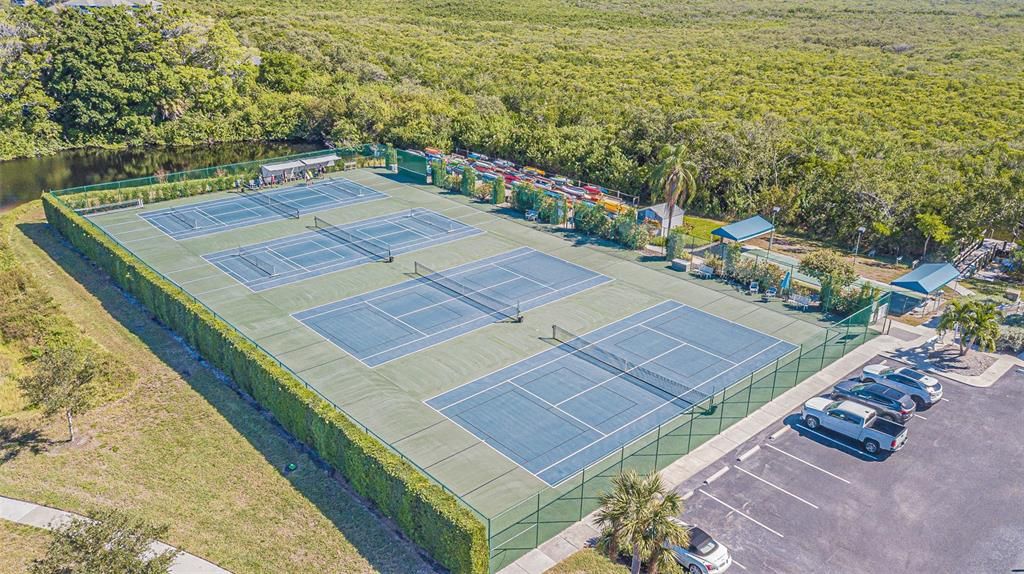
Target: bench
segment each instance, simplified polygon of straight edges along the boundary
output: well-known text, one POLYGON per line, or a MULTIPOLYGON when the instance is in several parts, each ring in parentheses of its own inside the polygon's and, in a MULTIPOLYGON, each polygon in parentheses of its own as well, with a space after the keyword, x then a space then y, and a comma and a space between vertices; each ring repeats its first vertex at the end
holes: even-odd
POLYGON ((688 261, 681 259, 673 259, 671 262, 671 268, 676 271, 682 271, 684 272, 688 270, 688 261))
POLYGON ((801 307, 802 310, 806 310, 812 303, 811 297, 795 294, 791 294, 788 299, 788 303, 801 307))
POLYGON ((694 272, 699 276, 706 279, 714 277, 715 273, 713 268, 707 265, 700 265, 694 272))
POLYGON ((525 212, 525 216, 528 221, 536 221, 538 217, 538 212, 535 210, 528 210, 525 212))

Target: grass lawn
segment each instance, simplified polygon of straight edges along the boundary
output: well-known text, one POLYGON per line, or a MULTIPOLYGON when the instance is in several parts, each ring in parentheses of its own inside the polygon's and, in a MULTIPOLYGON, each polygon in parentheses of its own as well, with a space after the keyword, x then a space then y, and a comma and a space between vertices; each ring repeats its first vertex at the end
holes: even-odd
MULTIPOLYGON (((909 266, 903 264, 897 265, 894 260, 889 260, 879 257, 869 257, 864 254, 870 250, 870 246, 862 245, 861 251, 857 258, 856 270, 859 275, 883 283, 888 283, 906 273, 910 270, 909 266)), ((812 251, 822 248, 828 248, 836 250, 848 256, 852 263, 853 253, 852 248, 848 250, 816 240, 794 237, 776 233, 772 247, 773 251, 784 254, 797 259, 801 259, 812 251)), ((767 249, 769 244, 769 236, 762 236, 746 242, 747 245, 767 249)))
MULTIPOLYGON (((66 432, 60 421, 43 421, 35 413, 0 414, 0 432, 15 437, 0 447, 0 493, 80 513, 99 507, 117 507, 171 527, 166 542, 210 560, 238 574, 252 572, 429 572, 412 545, 399 539, 388 527, 311 459, 300 446, 225 385, 139 307, 128 301, 101 273, 59 241, 44 223, 38 201, 23 219, 13 239, 16 256, 40 278, 67 314, 89 335, 109 349, 121 353, 140 374, 135 387, 116 400, 78 418, 79 438, 74 445, 64 442, 66 432), (282 471, 288 463, 297 463, 299 469, 287 475, 282 471)), ((7 385, 0 385, 4 405, 16 404, 7 385)))
POLYGON ((32 560, 43 556, 50 539, 47 531, 6 521, 0 520, 0 564, 0 572, 9 573, 17 573, 26 572, 29 564, 32 560))
POLYGON ((549 570, 547 574, 620 574, 629 572, 629 567, 623 564, 613 562, 591 548, 586 548, 575 553, 549 570))

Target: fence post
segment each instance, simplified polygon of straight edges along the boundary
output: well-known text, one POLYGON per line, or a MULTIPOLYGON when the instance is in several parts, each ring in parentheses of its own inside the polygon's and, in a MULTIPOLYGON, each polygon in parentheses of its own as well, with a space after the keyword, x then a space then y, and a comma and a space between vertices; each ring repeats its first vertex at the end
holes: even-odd
POLYGON ((540 494, 538 493, 536 497, 537 499, 535 518, 535 543, 534 547, 539 546, 539 535, 540 537, 539 528, 540 519, 539 521, 540 507, 540 494))
POLYGON ((584 507, 585 492, 586 474, 586 467, 583 468, 582 475, 580 491, 580 505, 579 516, 578 520, 582 519, 583 515, 584 507))

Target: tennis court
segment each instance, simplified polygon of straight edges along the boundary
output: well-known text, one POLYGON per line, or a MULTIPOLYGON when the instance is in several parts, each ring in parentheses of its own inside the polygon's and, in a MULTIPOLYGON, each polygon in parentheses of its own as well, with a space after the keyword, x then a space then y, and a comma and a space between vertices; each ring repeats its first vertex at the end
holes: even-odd
POLYGON ((427 209, 418 208, 338 226, 322 218, 316 217, 312 231, 204 255, 205 259, 253 291, 261 291, 376 261, 391 262, 395 256, 458 240, 483 233, 478 229, 427 209))
POLYGON ((429 405, 538 478, 552 486, 706 400, 710 396, 796 350, 798 346, 674 301, 667 301, 579 338, 556 325, 553 335, 559 346, 425 401, 429 405))
POLYGON ((519 249, 437 273, 417 263, 417 278, 378 290, 294 314, 295 318, 357 359, 372 367, 452 339, 498 321, 516 321, 523 312, 608 282, 610 278, 553 256, 528 248, 519 249))
POLYGON ((287 218, 296 219, 305 214, 363 202, 386 198, 385 194, 343 178, 335 177, 308 184, 301 184, 262 192, 247 190, 238 191, 233 197, 196 203, 181 207, 164 209, 143 213, 141 217, 175 240, 183 240, 287 218))

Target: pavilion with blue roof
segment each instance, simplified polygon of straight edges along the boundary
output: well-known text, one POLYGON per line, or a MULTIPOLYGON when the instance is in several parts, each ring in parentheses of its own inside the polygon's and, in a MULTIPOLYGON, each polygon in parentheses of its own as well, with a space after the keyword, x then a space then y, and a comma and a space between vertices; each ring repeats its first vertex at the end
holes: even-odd
POLYGON ((891 285, 925 295, 930 295, 943 287, 959 278, 960 272, 952 265, 948 263, 922 264, 915 269, 891 282, 891 285))
POLYGON ((710 233, 723 239, 738 242, 743 242, 769 233, 775 229, 773 224, 759 215, 755 216, 717 228, 710 233))

